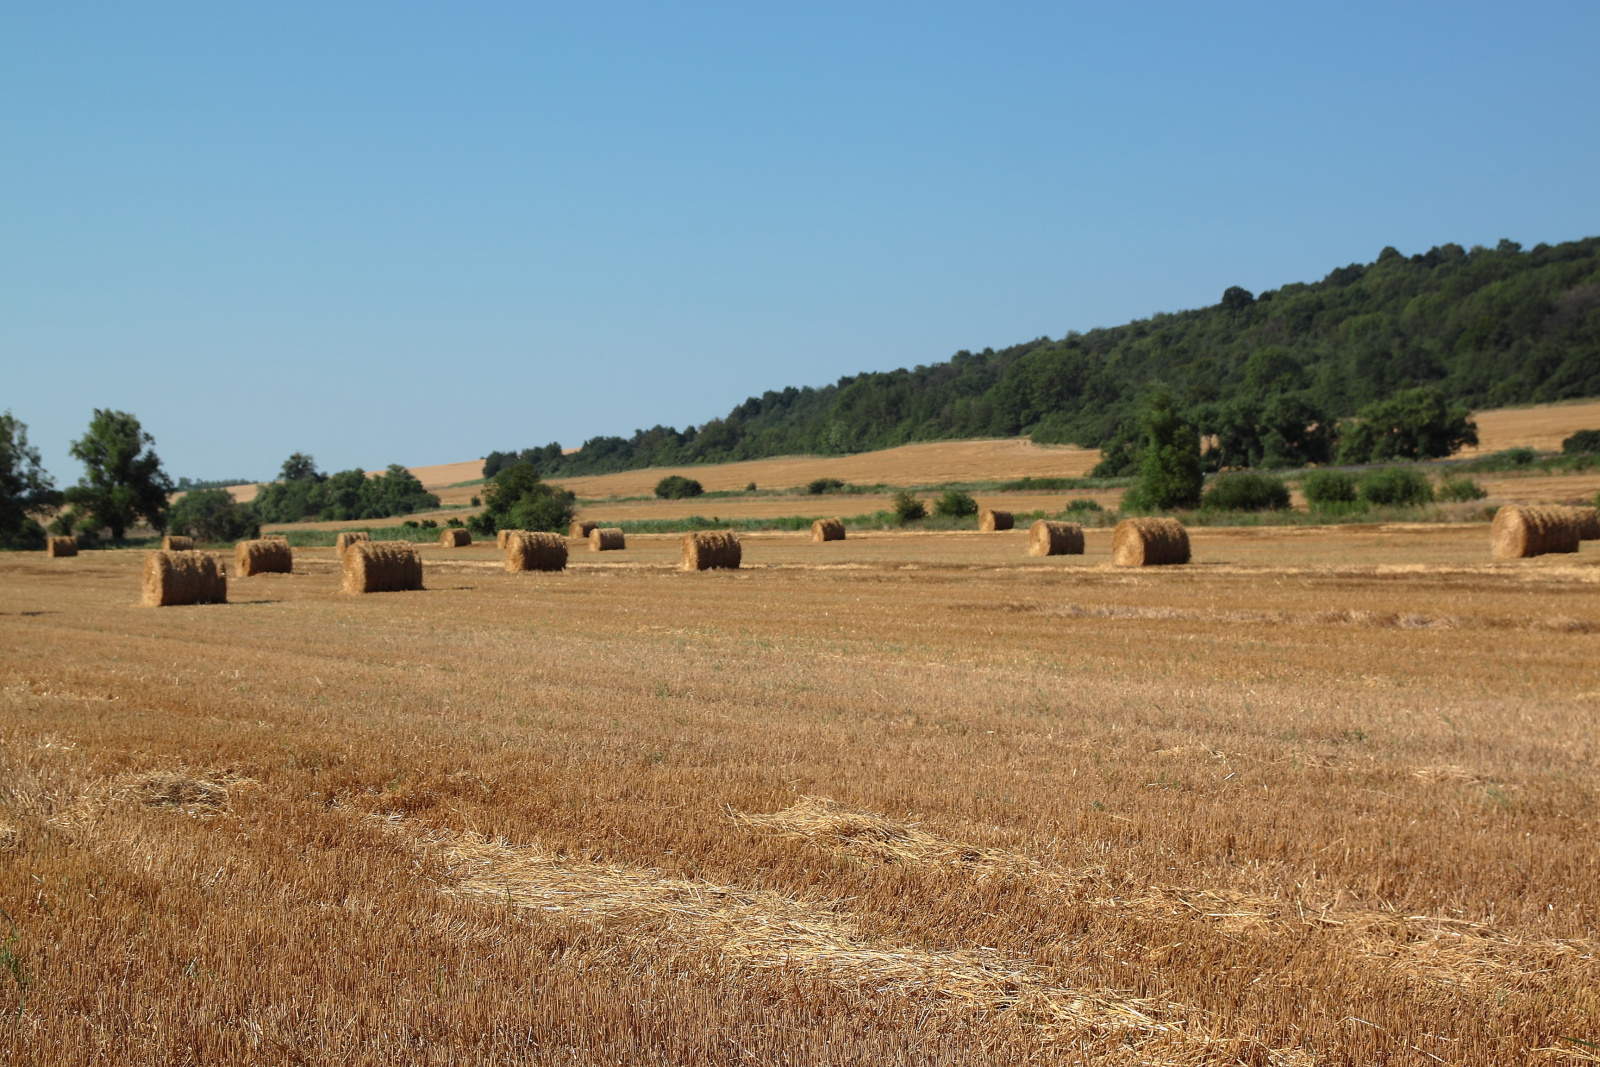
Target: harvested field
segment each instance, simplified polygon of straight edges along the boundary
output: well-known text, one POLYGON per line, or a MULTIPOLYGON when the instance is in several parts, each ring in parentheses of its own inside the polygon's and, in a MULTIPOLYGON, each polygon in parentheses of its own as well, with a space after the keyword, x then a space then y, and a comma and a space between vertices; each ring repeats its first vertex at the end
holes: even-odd
POLYGON ((1474 413, 1480 440, 1477 448, 1465 450, 1464 455, 1493 452, 1515 447, 1529 447, 1544 451, 1560 451, 1562 440, 1581 429, 1600 429, 1600 400, 1584 400, 1519 408, 1497 409, 1474 413))
POLYGON ((855 533, 820 558, 807 533, 743 535, 740 571, 681 573, 678 536, 630 535, 627 554, 582 554, 559 573, 505 574, 495 545, 421 546, 429 593, 343 598, 335 549, 297 549, 295 573, 244 589, 226 609, 151 611, 137 607, 143 552, 99 550, 64 568, 36 553, 0 553, 0 902, 15 925, 0 978, 4 1058, 22 1063, 275 1062, 1130 1064, 1580 1064, 1600 1035, 1600 542, 1572 554, 1492 562, 1486 523, 1192 530, 1189 567, 1112 568, 1110 529, 1085 529, 1085 555, 1028 557, 1028 532, 855 533))

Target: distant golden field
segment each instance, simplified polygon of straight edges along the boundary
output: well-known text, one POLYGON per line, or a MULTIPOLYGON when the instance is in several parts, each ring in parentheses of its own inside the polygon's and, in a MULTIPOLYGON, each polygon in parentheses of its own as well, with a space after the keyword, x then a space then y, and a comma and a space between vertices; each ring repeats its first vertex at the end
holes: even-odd
POLYGON ((1595 1062, 1600 1027, 1600 542, 1567 556, 1491 564, 1485 524, 1193 531, 1194 564, 1136 572, 1108 566, 1109 531, 1090 530, 1084 557, 1028 558, 1024 533, 874 533, 816 546, 795 535, 747 535, 739 572, 676 571, 677 538, 632 536, 624 553, 577 552, 560 575, 505 574, 492 548, 425 549, 427 592, 341 597, 333 550, 295 550, 295 574, 231 580, 227 606, 136 608, 141 552, 0 555, 0 1013, 0 1063, 1119 1064, 1574 1064, 1595 1062))

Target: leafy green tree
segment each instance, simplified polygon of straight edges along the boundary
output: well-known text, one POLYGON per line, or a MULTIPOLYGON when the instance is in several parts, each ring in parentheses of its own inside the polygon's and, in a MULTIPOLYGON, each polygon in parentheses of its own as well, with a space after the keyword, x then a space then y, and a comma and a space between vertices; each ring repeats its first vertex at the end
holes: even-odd
POLYGON ((168 514, 169 529, 204 542, 226 542, 256 537, 260 530, 252 507, 237 502, 229 491, 220 488, 186 491, 172 506, 168 514))
POLYGON ((1357 480, 1354 475, 1343 471, 1319 470, 1308 473, 1301 483, 1301 490, 1308 502, 1315 507, 1353 503, 1357 498, 1357 480))
POLYGON ((1148 400, 1140 422, 1145 439, 1139 481, 1125 496, 1125 506, 1135 510, 1168 510, 1199 505, 1204 479, 1201 466, 1197 431, 1179 416, 1171 395, 1163 391, 1153 394, 1148 400))
POLYGON ((1428 478, 1419 471, 1401 467, 1391 467, 1367 472, 1360 478, 1357 488, 1359 499, 1366 504, 1381 506, 1413 506, 1431 502, 1434 496, 1432 486, 1428 478))
POLYGON ((952 488, 945 490, 935 504, 934 510, 936 515, 944 517, 959 518, 977 514, 978 506, 973 497, 963 491, 952 488))
POLYGON ((1213 481, 1202 497, 1202 507, 1207 509, 1237 511, 1261 511, 1287 509, 1291 503, 1289 489, 1277 478, 1250 472, 1222 474, 1213 481))
POLYGON ((1475 423, 1465 405, 1449 403, 1437 389, 1418 388, 1400 392, 1388 399, 1369 404, 1358 411, 1354 422, 1341 427, 1339 458, 1340 463, 1372 463, 1399 459, 1437 458, 1451 455, 1465 445, 1477 445, 1478 437, 1475 423))
POLYGON ((523 460, 500 470, 486 487, 484 509, 469 521, 470 530, 481 536, 491 536, 501 529, 514 529, 534 531, 563 532, 570 526, 575 508, 575 494, 541 480, 534 465, 523 460))
POLYGON ((84 437, 71 443, 70 454, 84 464, 85 472, 77 485, 65 490, 64 497, 75 509, 77 523, 86 524, 92 529, 109 528, 113 539, 121 541, 127 529, 141 518, 156 530, 166 530, 167 498, 174 486, 153 449, 154 439, 131 413, 96 409, 84 437))
POLYGON ((662 478, 655 487, 654 492, 657 497, 663 499, 685 499, 701 495, 704 491, 702 485, 696 480, 689 479, 680 475, 673 475, 662 478))
POLYGON ((1600 452, 1600 430, 1594 429, 1587 429, 1578 431, 1562 441, 1562 451, 1566 454, 1579 454, 1600 452))
POLYGON ((38 450, 29 445, 26 426, 7 411, 0 417, 0 546, 22 548, 42 547, 45 532, 37 520, 61 502, 61 494, 55 490, 53 480, 43 468, 38 450))
POLYGON ((902 489, 896 492, 893 498, 892 508, 898 521, 903 524, 924 519, 927 514, 925 504, 908 490, 902 489))

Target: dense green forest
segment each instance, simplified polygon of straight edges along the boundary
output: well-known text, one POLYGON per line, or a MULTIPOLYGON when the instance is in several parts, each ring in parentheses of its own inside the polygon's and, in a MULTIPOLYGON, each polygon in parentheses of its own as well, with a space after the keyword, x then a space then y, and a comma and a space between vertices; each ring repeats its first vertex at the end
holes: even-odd
POLYGON ((1284 463, 1326 457, 1336 445, 1330 428, 1374 402, 1422 386, 1448 405, 1481 408, 1600 395, 1600 237, 1525 250, 1508 240, 1491 249, 1447 244, 1410 257, 1386 247, 1374 262, 1337 268, 1319 282, 1290 284, 1258 295, 1230 287, 1218 305, 976 353, 961 350, 945 363, 842 378, 833 385, 770 391, 697 428, 656 427, 627 437, 595 437, 567 456, 555 445, 490 455, 486 474, 520 455, 546 476, 602 473, 642 467, 731 461, 787 454, 843 454, 927 440, 1029 434, 1035 441, 1119 448, 1132 440, 1137 412, 1152 387, 1165 387, 1191 426, 1241 443, 1235 456, 1212 456, 1212 465, 1270 465, 1275 447, 1284 463))

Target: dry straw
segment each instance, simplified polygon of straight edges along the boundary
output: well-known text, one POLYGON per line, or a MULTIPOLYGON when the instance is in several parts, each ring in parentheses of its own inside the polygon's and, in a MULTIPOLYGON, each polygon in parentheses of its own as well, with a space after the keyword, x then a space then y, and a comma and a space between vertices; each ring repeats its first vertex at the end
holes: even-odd
POLYGON ((737 569, 741 566, 742 551, 740 540, 736 534, 730 531, 701 531, 684 533, 682 541, 682 570, 737 569))
POLYGON ((142 574, 142 604, 146 606, 166 606, 226 602, 226 580, 224 566, 215 555, 192 551, 162 551, 147 552, 142 574))
POLYGON ((236 572, 238 577, 248 577, 265 573, 292 573, 292 551, 286 539, 278 537, 267 537, 262 539, 241 541, 236 544, 235 553, 236 572))
POLYGON ((569 529, 569 536, 574 539, 587 539, 593 530, 597 528, 597 521, 572 520, 569 529))
POLYGON ((192 551, 195 547, 195 543, 192 537, 177 535, 164 535, 160 546, 162 551, 192 551))
POLYGON ((346 550, 353 544, 372 540, 369 533, 365 531, 348 531, 337 534, 335 543, 336 553, 341 559, 345 554, 346 550))
POLYGON ((342 560, 342 593, 357 594, 423 590, 423 571, 421 557, 414 545, 406 541, 377 542, 369 541, 352 543, 342 560))
POLYGON ((1549 553, 1571 553, 1579 550, 1579 525, 1571 509, 1557 506, 1535 506, 1505 505, 1497 511, 1491 526, 1491 546, 1493 559, 1527 558, 1549 553))
POLYGON ((997 509, 982 509, 979 514, 979 530, 985 532, 993 532, 1012 529, 1014 525, 1014 518, 1011 512, 997 509))
POLYGON ((565 539, 558 534, 545 532, 509 531, 504 550, 504 565, 507 572, 546 571, 561 571, 567 566, 568 551, 565 539))
POLYGON ((1600 540, 1600 509, 1592 506, 1574 506, 1568 508, 1578 528, 1578 535, 1580 540, 1600 540))
POLYGON ((1033 556, 1044 556, 1085 553, 1085 545, 1082 527, 1075 523, 1040 519, 1030 527, 1029 554, 1033 556))
POLYGON ((45 549, 47 557, 59 558, 76 556, 78 552, 75 538, 68 536, 47 536, 45 549))
POLYGON ((471 546, 472 538, 467 530, 459 528, 448 528, 440 531, 439 544, 444 547, 453 548, 471 546))
POLYGON ((596 527, 588 536, 590 550, 596 552, 620 550, 625 549, 625 533, 620 527, 602 528, 596 527))
POLYGON ((1190 562, 1190 546, 1186 528, 1177 519, 1146 517, 1123 520, 1117 524, 1113 533, 1112 548, 1113 563, 1122 566, 1146 566, 1184 564, 1190 562))
POLYGON ((519 531, 508 529, 499 529, 497 533, 496 541, 497 549, 504 551, 510 537, 519 531))
POLYGON ((816 542, 823 542, 846 539, 845 527, 841 518, 835 517, 814 520, 811 526, 811 541, 816 542))

